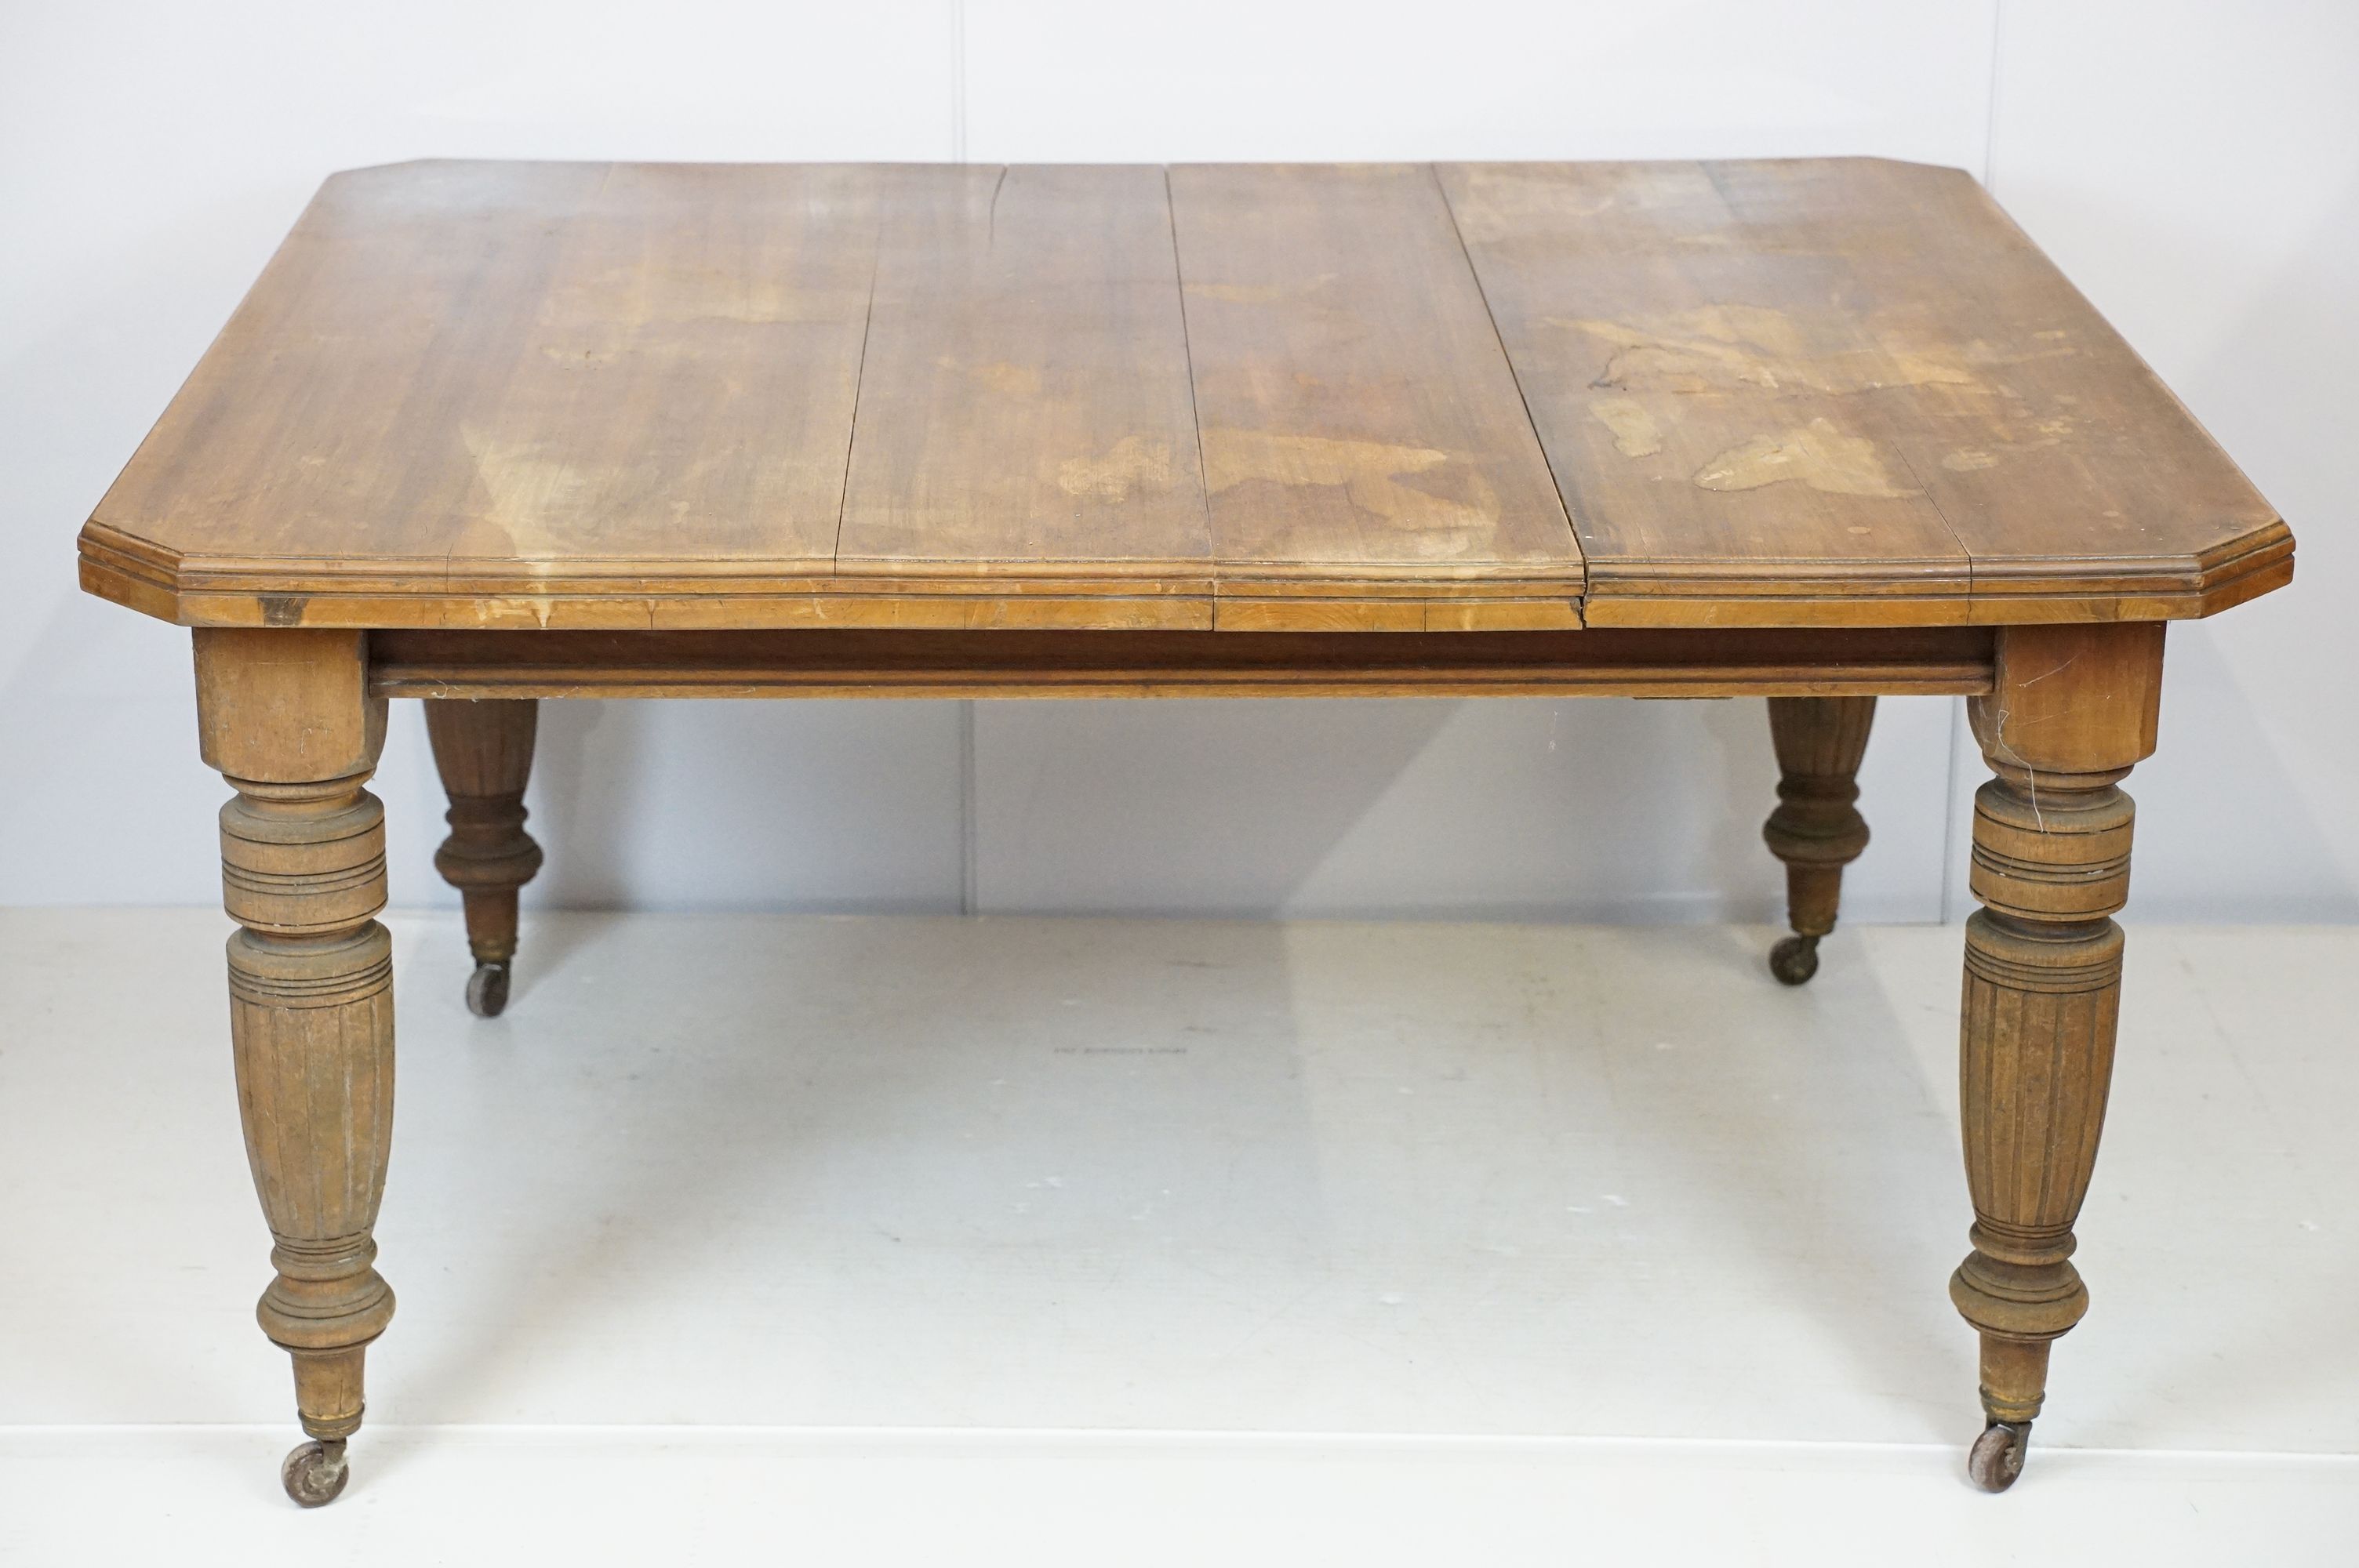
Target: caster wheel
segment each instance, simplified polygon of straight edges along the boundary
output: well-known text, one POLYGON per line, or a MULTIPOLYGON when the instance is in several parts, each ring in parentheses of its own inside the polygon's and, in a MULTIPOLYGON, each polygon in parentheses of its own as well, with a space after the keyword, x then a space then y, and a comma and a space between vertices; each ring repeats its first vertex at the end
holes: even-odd
POLYGON ((1968 1459, 1968 1476, 1978 1488, 1990 1493, 2003 1492, 2012 1486, 2020 1474, 2025 1461, 2030 1423, 1991 1422, 1973 1445, 1968 1459))
POLYGON ((1787 936, 1773 946, 1768 960, 1771 972, 1781 982, 1789 986, 1799 986, 1810 980, 1818 970, 1817 936, 1799 935, 1787 936))
POLYGON ((282 1465, 282 1482, 289 1498, 305 1509, 322 1507, 340 1496, 350 1477, 344 1441, 331 1442, 313 1441, 303 1444, 289 1453, 282 1465))
POLYGON ((469 981, 466 989, 466 1002, 470 1011, 479 1018, 495 1018, 504 1011, 508 999, 510 981, 510 964, 504 962, 479 964, 469 981))

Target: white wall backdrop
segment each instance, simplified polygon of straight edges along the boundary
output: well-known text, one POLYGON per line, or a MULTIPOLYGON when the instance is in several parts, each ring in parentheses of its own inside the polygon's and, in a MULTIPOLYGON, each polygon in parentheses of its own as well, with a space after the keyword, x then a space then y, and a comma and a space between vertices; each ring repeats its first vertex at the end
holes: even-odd
MULTIPOLYGON (((289 3, 0 4, 0 903, 213 903, 218 783, 195 757, 186 633, 78 595, 72 535, 326 172, 412 157, 1010 159, 1695 157, 1867 152, 1961 166, 1980 174, 2246 466, 2301 538, 2294 590, 2172 638, 2162 754, 2132 782, 2144 808, 2135 914, 2195 919, 2349 919, 2359 914, 2359 722, 2351 615, 2359 260, 2359 10, 2340 0, 2041 0, 1574 3, 1198 0, 1177 10, 1065 0, 289 3)), ((1756 835, 1775 778, 1757 703, 548 704, 531 805, 549 863, 529 897, 593 906, 1523 915, 1629 919, 1767 915, 1779 881, 1756 835)), ((1888 700, 1863 782, 1875 837, 1846 898, 1854 918, 1930 920, 1958 910, 1964 799, 1979 775, 1950 700, 1888 700)), ((429 864, 441 806, 415 705, 399 705, 378 787, 391 812, 397 903, 448 902, 429 864)))

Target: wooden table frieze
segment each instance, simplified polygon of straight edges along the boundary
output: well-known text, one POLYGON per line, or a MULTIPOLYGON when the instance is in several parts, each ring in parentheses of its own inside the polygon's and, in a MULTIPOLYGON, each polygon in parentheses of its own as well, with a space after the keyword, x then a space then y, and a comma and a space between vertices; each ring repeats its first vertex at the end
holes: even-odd
POLYGON ((393 1315, 372 1235, 390 1151, 394 1049, 382 809, 369 791, 390 697, 420 698, 451 808, 437 867, 463 895, 478 1015, 506 1005, 521 888, 542 862, 525 819, 538 700, 572 697, 1746 696, 1766 697, 1781 783, 1763 838, 1787 869, 1792 935, 1770 957, 1778 980, 1807 982, 1867 832, 1856 783, 1878 696, 1962 694, 1994 779, 1976 796, 1960 1056, 1972 1246, 1951 1295, 1983 1343, 1978 1485, 2011 1485, 2045 1395, 2049 1350, 2088 1303, 2070 1254, 2099 1141, 2116 1031, 2133 807, 2118 784, 2157 745, 2165 622, 2226 610, 2291 579, 2288 528, 2131 350, 1965 175, 1870 158, 1724 163, 989 168, 418 162, 332 178, 82 531, 81 579, 90 591, 194 630, 201 753, 234 790, 220 821, 237 1094, 276 1268, 258 1315, 293 1360, 304 1444, 287 1461, 289 1496, 315 1506, 343 1489, 367 1350, 393 1315))

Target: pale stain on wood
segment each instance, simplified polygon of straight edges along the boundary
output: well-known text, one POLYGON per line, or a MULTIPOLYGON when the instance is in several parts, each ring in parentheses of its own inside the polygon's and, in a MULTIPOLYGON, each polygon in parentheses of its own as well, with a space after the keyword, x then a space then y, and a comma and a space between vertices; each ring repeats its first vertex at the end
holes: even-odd
MULTIPOLYGON (((1097 166, 1047 168, 932 168, 910 170, 895 186, 882 233, 834 552, 835 577, 996 576, 1013 586, 1051 578, 1081 586, 1091 577, 1136 593, 1141 575, 1209 593, 1212 550, 1198 475, 1188 355, 1165 182, 1158 168, 1097 166)), ((1108 603, 1108 617, 1134 618, 1135 607, 1108 603)))
POLYGON ((1650 412, 1634 398, 1608 397, 1594 400, 1590 406, 1591 416, 1614 434, 1615 449, 1627 457, 1639 458, 1652 455, 1662 450, 1661 432, 1650 412))
POLYGON ((1445 478, 1467 492, 1464 500, 1402 482, 1405 476, 1445 470, 1451 460, 1450 453, 1428 448, 1253 430, 1217 428, 1203 431, 1203 455, 1208 489, 1216 493, 1259 481, 1285 486, 1341 487, 1354 509, 1408 532, 1408 546, 1420 557, 1441 557, 1462 553, 1474 537, 1497 523, 1497 495, 1479 471, 1462 466, 1445 478))
POLYGON ((1092 496, 1109 503, 1122 502, 1142 490, 1168 491, 1174 482, 1171 445, 1133 435, 1124 437, 1099 458, 1077 457, 1060 463, 1057 475, 1058 487, 1071 496, 1092 496))
MULTIPOLYGON (((1279 577, 1331 601, 1310 622, 1335 625, 1353 600, 1367 623, 1399 624, 1398 606, 1375 603, 1419 582, 1427 595, 1483 597, 1502 590, 1574 600, 1582 589, 1582 553, 1432 171, 1424 166, 1196 166, 1169 169, 1170 216, 1187 313, 1190 375, 1223 604, 1242 578, 1279 577)), ((1266 621, 1267 609, 1227 614, 1221 624, 1266 621)))
POLYGON ((543 560, 564 553, 563 525, 582 514, 610 507, 618 477, 612 470, 588 470, 574 463, 543 455, 538 443, 504 440, 470 424, 460 430, 486 504, 473 521, 498 533, 503 553, 526 561, 543 560))
POLYGON ((1883 337, 1871 348, 1813 352, 1808 334, 1784 310, 1732 304, 1677 312, 1647 323, 1584 319, 1544 318, 1546 324, 1580 332, 1611 348, 1611 356, 1592 384, 1601 388, 1693 394, 1797 390, 1843 395, 1890 387, 1941 386, 1977 392, 1990 391, 1967 362, 1972 351, 1943 345, 1913 345, 1897 335, 1883 337))
POLYGON ((1897 499, 1915 496, 1918 492, 1894 485, 1875 443, 1866 438, 1844 433, 1822 416, 1805 425, 1757 437, 1712 459, 1694 474, 1694 483, 1710 491, 1744 491, 1790 481, 1827 493, 1897 499))

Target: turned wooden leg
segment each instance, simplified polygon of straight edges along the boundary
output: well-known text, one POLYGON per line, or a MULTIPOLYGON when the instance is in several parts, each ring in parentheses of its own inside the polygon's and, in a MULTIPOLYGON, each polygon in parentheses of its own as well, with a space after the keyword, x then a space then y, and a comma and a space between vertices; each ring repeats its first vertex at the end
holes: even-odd
POLYGON ((1855 806, 1858 792, 1855 779, 1871 730, 1876 699, 1865 697, 1774 697, 1767 699, 1773 743, 1781 772, 1778 805, 1763 827, 1764 840, 1787 868, 1789 922, 1794 935, 1777 943, 1770 955, 1771 970, 1784 984, 1800 985, 1816 974, 1818 941, 1835 926, 1843 868, 1862 853, 1870 838, 1866 824, 1855 806))
POLYGON ((257 1307, 265 1334, 292 1354, 299 1419, 312 1441, 290 1453, 281 1475, 290 1498, 309 1508, 332 1500, 346 1484, 345 1442, 362 1422, 364 1355, 394 1313, 394 1294, 375 1270, 373 1237, 389 1152, 394 1059, 390 941, 375 917, 386 899, 382 806, 364 788, 383 743, 385 702, 366 697, 362 634, 332 631, 201 629, 194 633, 201 754, 237 791, 220 814, 224 904, 240 927, 227 945, 234 1059, 247 1153, 274 1244, 275 1276, 257 1307))
POLYGON ((2089 1187, 2108 1090, 2118 1010, 2123 935, 2111 917, 2125 902, 2134 806, 2116 784, 2154 750, 2163 640, 2159 623, 2006 629, 2000 634, 1995 690, 1969 703, 1973 731, 1996 778, 1976 795, 1970 886, 1984 907, 1967 922, 1961 1059, 1964 1158, 1975 1216, 1972 1252, 1951 1279, 1951 1299, 1981 1336, 1981 1396, 1989 1424, 1969 1460, 1972 1478, 1987 1490, 2005 1490, 2021 1468, 2030 1424, 2043 1405, 2050 1345, 2084 1314, 2088 1294, 2071 1261, 2074 1223, 2089 1187))
POLYGON ((447 816, 451 831, 436 854, 437 870, 462 896, 470 946, 477 967, 466 990, 469 1008, 479 1017, 497 1016, 507 1001, 511 967, 517 942, 518 891, 540 868, 543 853, 523 827, 527 814, 522 801, 531 766, 537 719, 535 700, 428 700, 425 704, 428 729, 437 765, 451 803, 447 816))

